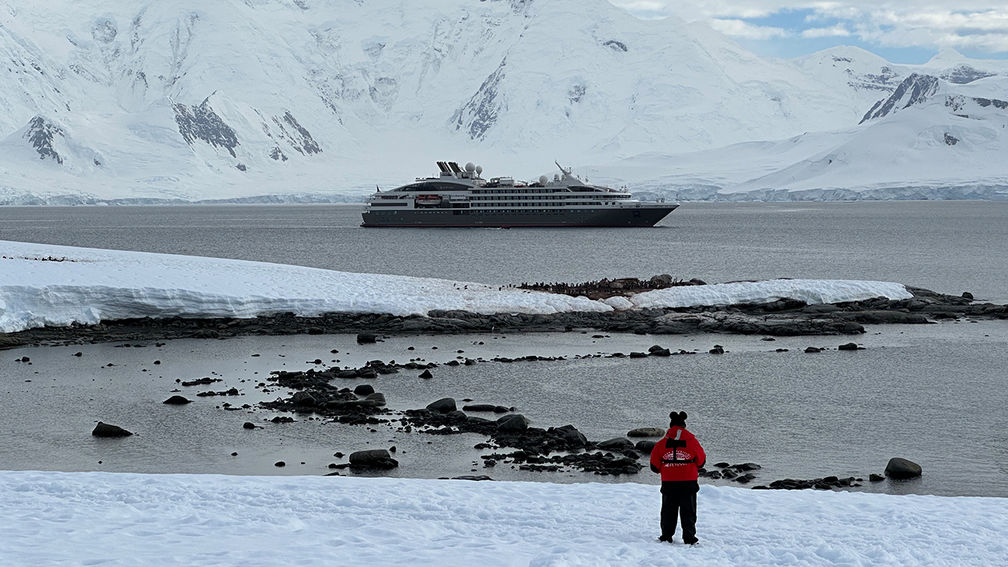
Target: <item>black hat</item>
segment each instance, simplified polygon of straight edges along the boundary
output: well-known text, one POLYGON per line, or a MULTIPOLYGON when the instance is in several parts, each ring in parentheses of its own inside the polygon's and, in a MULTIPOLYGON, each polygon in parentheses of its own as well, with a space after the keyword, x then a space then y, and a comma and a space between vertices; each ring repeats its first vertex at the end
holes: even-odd
POLYGON ((677 426, 682 427, 686 427, 687 412, 670 412, 669 416, 670 418, 670 427, 677 426))

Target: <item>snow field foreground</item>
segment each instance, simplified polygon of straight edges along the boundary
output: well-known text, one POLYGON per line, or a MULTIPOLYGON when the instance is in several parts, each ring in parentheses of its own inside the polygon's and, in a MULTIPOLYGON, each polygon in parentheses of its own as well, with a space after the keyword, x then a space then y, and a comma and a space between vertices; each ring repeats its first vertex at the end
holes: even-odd
POLYGON ((261 262, 0 241, 0 332, 12 332, 49 325, 62 326, 74 323, 94 324, 108 320, 144 317, 224 317, 249 318, 264 314, 290 312, 307 317, 329 312, 362 312, 398 315, 425 314, 431 310, 463 310, 482 314, 505 313, 551 314, 561 312, 599 312, 640 307, 675 307, 769 302, 781 298, 800 299, 812 304, 862 300, 882 296, 897 300, 912 296, 901 283, 837 280, 783 280, 675 287, 601 301, 483 284, 404 276, 353 273, 261 262))
POLYGON ((1008 500, 995 498, 957 498, 812 491, 756 491, 732 487, 703 486, 699 495, 698 547, 656 542, 660 497, 657 485, 579 483, 487 482, 338 477, 250 477, 215 475, 164 475, 0 471, 0 562, 4 565, 240 565, 244 566, 309 565, 677 565, 803 566, 808 565, 1005 565, 1008 557, 1008 500))

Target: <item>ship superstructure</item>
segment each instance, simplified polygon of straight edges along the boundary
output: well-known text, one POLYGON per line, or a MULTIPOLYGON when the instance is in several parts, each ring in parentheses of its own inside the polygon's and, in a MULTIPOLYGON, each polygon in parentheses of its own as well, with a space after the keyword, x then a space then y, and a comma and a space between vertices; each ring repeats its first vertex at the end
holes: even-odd
POLYGON ((482 168, 469 162, 463 169, 455 162, 438 161, 440 176, 423 178, 389 191, 379 191, 368 199, 362 225, 366 227, 570 227, 643 227, 652 226, 679 206, 674 203, 638 201, 627 191, 587 183, 559 164, 560 172, 551 179, 544 175, 534 182, 528 183, 508 177, 481 178, 482 168))

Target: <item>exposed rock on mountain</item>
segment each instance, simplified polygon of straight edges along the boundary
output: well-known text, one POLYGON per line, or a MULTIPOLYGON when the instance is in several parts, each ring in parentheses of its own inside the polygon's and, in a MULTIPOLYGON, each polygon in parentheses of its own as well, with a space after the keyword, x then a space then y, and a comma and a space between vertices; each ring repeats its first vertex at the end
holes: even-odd
POLYGON ((759 58, 711 29, 672 17, 658 21, 638 20, 604 0, 446 0, 433 4, 393 0, 387 3, 244 0, 114 3, 15 0, 0 12, 0 203, 167 202, 213 200, 276 202, 290 200, 359 201, 377 185, 394 185, 427 173, 435 159, 479 160, 490 175, 539 176, 556 158, 592 175, 594 180, 670 198, 762 198, 803 193, 802 198, 826 198, 891 188, 892 177, 906 189, 962 195, 964 186, 1002 187, 1008 170, 988 157, 1008 150, 1002 130, 1008 63, 972 60, 947 50, 926 65, 902 67, 856 47, 835 48, 791 61, 759 58), (822 176, 822 170, 879 171, 877 164, 901 163, 898 176, 822 176), (873 126, 911 113, 895 146, 888 130, 873 126), (936 146, 958 153, 934 168, 936 146), (840 150, 853 138, 871 152, 840 150), (938 112, 928 106, 936 100, 959 110, 938 112), (952 116, 968 116, 970 121, 948 122, 952 116))
POLYGON ((901 82, 894 92, 886 99, 881 100, 877 103, 865 114, 860 123, 870 120, 880 118, 925 101, 937 92, 939 85, 939 79, 932 76, 913 73, 901 82))

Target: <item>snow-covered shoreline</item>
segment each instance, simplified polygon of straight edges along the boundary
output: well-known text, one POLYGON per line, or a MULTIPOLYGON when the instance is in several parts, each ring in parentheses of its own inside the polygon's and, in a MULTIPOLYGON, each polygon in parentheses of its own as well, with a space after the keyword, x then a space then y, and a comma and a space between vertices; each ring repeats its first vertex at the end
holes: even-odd
POLYGON ((900 283, 847 280, 778 280, 675 287, 601 301, 485 284, 403 276, 352 273, 260 262, 0 241, 0 332, 7 333, 49 325, 92 324, 110 320, 147 317, 250 318, 259 315, 288 312, 307 317, 325 313, 385 313, 398 316, 423 315, 432 310, 459 310, 482 314, 507 313, 548 314, 571 312, 598 312, 649 307, 674 307, 771 302, 780 298, 798 299, 811 304, 864 300, 876 297, 904 299, 912 296, 900 283))
POLYGON ((636 484, 485 482, 332 477, 248 477, 213 475, 153 475, 114 473, 26 472, 0 472, 0 563, 7 565, 293 565, 691 565, 803 566, 808 565, 1000 565, 1008 561, 1008 499, 983 497, 898 496, 816 491, 760 491, 704 485, 699 495, 698 547, 657 543, 659 498, 657 486, 636 484))

